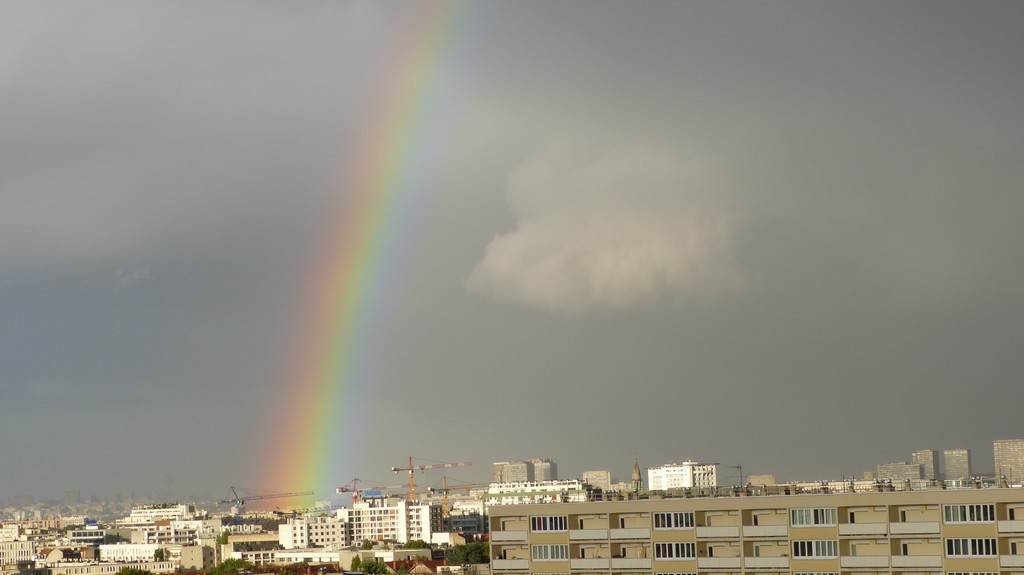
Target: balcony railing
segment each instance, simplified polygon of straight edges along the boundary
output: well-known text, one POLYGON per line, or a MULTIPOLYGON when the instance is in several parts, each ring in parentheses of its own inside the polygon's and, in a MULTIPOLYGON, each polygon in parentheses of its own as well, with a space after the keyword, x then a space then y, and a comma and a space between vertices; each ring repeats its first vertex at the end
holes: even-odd
POLYGON ((652 568, 652 558, 611 558, 611 569, 644 569, 648 570, 652 568))
POLYGON ((1024 555, 1004 555, 1000 557, 1000 567, 1024 567, 1024 555))
POLYGON ((738 557, 703 557, 698 559, 698 569, 714 569, 719 568, 740 569, 742 559, 738 557))
POLYGON ((891 535, 905 535, 928 534, 938 534, 940 530, 939 522, 898 522, 889 524, 889 531, 891 535))
POLYGON ((851 523, 849 524, 839 524, 839 535, 844 536, 873 535, 887 535, 888 523, 851 523))
POLYGON ((789 568, 789 558, 780 556, 781 557, 748 557, 744 559, 744 566, 749 569, 770 568, 789 568))
POLYGON ((875 567, 880 567, 885 568, 889 566, 889 555, 881 555, 879 556, 844 556, 840 558, 840 566, 844 568, 875 567))
POLYGON ((743 537, 786 537, 788 534, 788 525, 765 525, 763 526, 743 526, 743 537))
POLYGON ((696 527, 696 538, 724 538, 739 537, 739 526, 721 526, 717 527, 713 526, 696 527))
POLYGON ((493 559, 491 562, 491 568, 496 571, 502 571, 513 570, 517 571, 529 569, 529 560, 525 559, 493 559))
POLYGON ((610 563, 610 558, 574 558, 570 560, 570 569, 577 570, 590 570, 594 569, 605 570, 609 569, 610 563))
POLYGON ((998 532, 1003 533, 1019 533, 1024 532, 1024 521, 1016 520, 1011 521, 998 521, 997 526, 998 532))
POLYGON ((935 556, 924 555, 914 556, 894 556, 891 557, 891 565, 893 568, 902 567, 921 567, 942 568, 942 557, 937 555, 935 556))
POLYGON ((493 542, 523 542, 527 540, 527 531, 523 530, 511 530, 509 531, 493 531, 490 536, 490 540, 493 542))
POLYGON ((635 539, 650 539, 651 535, 651 530, 648 528, 618 528, 610 530, 610 539, 614 540, 635 539))
POLYGON ((609 529, 575 529, 569 531, 569 539, 572 541, 599 540, 608 540, 609 529))

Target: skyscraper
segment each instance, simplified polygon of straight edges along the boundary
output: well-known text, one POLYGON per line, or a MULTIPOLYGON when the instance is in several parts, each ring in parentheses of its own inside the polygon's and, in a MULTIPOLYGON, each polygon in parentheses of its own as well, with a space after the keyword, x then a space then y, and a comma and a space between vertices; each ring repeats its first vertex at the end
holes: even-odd
POLYGON ((963 448, 945 449, 943 455, 945 472, 944 479, 949 480, 963 480, 971 478, 970 450, 963 448))
POLYGON ((546 458, 534 458, 529 460, 533 467, 533 480, 538 481, 550 481, 557 480, 557 464, 551 460, 546 458))
POLYGON ((937 451, 929 449, 915 451, 912 455, 912 463, 922 465, 922 479, 931 480, 938 479, 939 464, 939 460, 937 451))
POLYGON ((993 446, 996 477, 1004 477, 1011 485, 1024 483, 1024 439, 1004 439, 994 441, 993 446))

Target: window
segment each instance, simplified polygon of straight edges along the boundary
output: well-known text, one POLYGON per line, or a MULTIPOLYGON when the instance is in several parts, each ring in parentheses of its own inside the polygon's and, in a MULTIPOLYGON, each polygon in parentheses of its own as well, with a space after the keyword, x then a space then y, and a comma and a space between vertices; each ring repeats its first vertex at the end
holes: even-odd
POLYGON ((695 543, 655 543, 654 547, 656 559, 689 558, 695 557, 695 543))
POLYGON ((992 522, 995 520, 994 505, 990 504, 974 504, 970 505, 944 505, 944 519, 946 523, 971 523, 992 522))
POLYGON ((566 531, 568 526, 567 516, 562 515, 560 516, 539 516, 531 517, 531 530, 535 532, 542 531, 566 531))
POLYGON ((534 561, 560 561, 568 559, 569 551, 568 545, 562 544, 541 544, 532 546, 532 557, 534 561))
POLYGON ((692 528, 694 525, 694 513, 690 512, 661 512, 653 514, 654 529, 673 529, 692 528))
POLYGON ((808 526, 812 525, 821 526, 823 525, 828 526, 836 524, 836 508, 801 508, 801 509, 791 509, 791 524, 794 526, 808 526))
POLYGON ((992 556, 996 555, 996 542, 995 538, 952 538, 946 540, 946 556, 992 556))
POLYGON ((834 558, 838 556, 838 542, 834 540, 816 540, 812 541, 793 541, 793 557, 822 558, 834 558))

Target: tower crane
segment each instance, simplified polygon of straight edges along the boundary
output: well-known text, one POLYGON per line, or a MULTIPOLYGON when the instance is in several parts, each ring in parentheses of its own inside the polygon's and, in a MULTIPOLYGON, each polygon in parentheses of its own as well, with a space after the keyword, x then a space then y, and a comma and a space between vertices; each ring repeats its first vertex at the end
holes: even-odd
POLYGON ((279 498, 307 496, 316 493, 313 491, 289 492, 270 492, 254 493, 251 495, 243 494, 239 494, 238 490, 247 491, 255 491, 247 488, 231 486, 230 489, 234 497, 231 499, 226 499, 218 501, 219 504, 226 504, 231 503, 240 510, 244 505, 246 501, 261 500, 279 498))
MULTIPOLYGON (((448 478, 447 476, 443 476, 440 491, 442 495, 443 517, 447 518, 450 514, 450 509, 448 495, 450 491, 455 491, 459 490, 468 491, 479 488, 489 486, 489 483, 469 483, 453 486, 449 486, 447 482, 448 478)), ((431 487, 428 491, 432 493, 438 491, 431 487)))
POLYGON ((472 462, 446 463, 436 463, 421 465, 414 465, 412 456, 408 458, 408 467, 392 467, 391 471, 397 473, 401 471, 408 471, 408 500, 411 502, 415 500, 415 483, 414 474, 417 470, 421 471, 431 469, 459 467, 471 466, 472 462))
POLYGON ((384 485, 377 482, 368 481, 357 478, 355 478, 350 481, 336 488, 336 493, 340 494, 347 493, 351 493, 353 502, 357 501, 362 497, 362 493, 371 489, 378 489, 382 490, 387 489, 392 489, 400 487, 402 485, 384 485), (359 488, 358 486, 360 482, 367 483, 373 483, 378 484, 374 487, 367 487, 359 488))

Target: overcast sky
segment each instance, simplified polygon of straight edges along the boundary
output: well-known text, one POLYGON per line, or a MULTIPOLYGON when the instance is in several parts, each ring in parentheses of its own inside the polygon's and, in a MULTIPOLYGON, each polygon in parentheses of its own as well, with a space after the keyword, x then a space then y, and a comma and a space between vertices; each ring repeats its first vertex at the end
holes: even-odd
MULTIPOLYGON (((840 478, 908 457, 916 449, 971 448, 977 470, 991 470, 993 439, 1024 437, 1024 224, 1024 4, 1017 2, 562 2, 481 2, 466 6, 438 99, 430 109, 428 178, 390 274, 399 279, 383 293, 369 375, 374 405, 348 406, 375 424, 364 436, 334 441, 365 446, 357 458, 338 463, 336 481, 307 487, 322 493, 355 477, 388 481, 407 457, 475 463, 454 478, 487 481, 491 461, 550 456, 564 477, 603 468, 626 480, 635 455, 644 468, 686 459, 719 462, 783 479, 840 478)), ((0 499, 17 495, 148 493, 226 495, 230 484, 265 489, 269 431, 303 416, 279 410, 310 289, 346 190, 344 168, 367 140, 367 115, 389 79, 401 43, 417 2, 131 2, 65 3, 25 1, 0 5, 0 499)))

